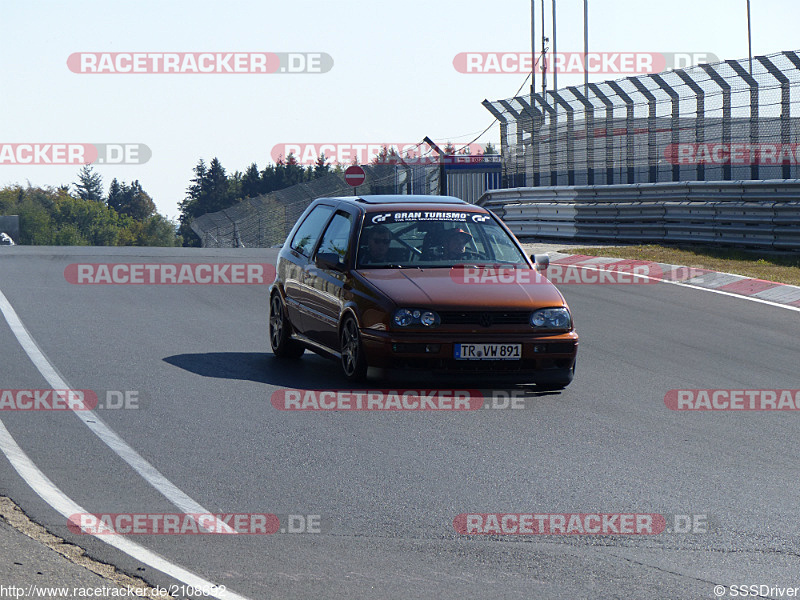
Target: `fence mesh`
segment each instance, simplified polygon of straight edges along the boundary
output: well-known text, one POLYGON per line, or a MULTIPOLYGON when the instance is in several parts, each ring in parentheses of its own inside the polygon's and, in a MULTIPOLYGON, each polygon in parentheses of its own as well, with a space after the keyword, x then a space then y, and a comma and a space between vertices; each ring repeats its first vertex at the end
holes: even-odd
MULTIPOLYGON (((191 224, 192 230, 200 237, 203 247, 268 247, 281 245, 297 220, 310 203, 316 198, 354 195, 354 188, 347 184, 342 175, 330 174, 308 182, 298 184, 285 189, 245 200, 227 209, 198 217, 191 224)), ((437 194, 439 190, 439 165, 421 165, 381 164, 365 166, 366 180, 356 191, 361 194, 437 194)))
POLYGON ((786 179, 800 177, 798 146, 800 133, 800 58, 796 52, 788 51, 752 59, 752 75, 748 59, 732 60, 662 73, 565 88, 542 93, 483 103, 500 121, 505 187, 564 185, 594 185, 675 181, 786 179))

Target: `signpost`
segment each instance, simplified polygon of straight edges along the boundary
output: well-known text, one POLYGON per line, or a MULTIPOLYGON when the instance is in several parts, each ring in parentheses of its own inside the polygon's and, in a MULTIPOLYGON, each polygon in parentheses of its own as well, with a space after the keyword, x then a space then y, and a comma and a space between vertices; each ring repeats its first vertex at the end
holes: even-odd
POLYGON ((346 183, 354 187, 354 195, 356 195, 358 186, 365 182, 366 174, 362 167, 357 165, 349 166, 345 171, 344 176, 346 183))

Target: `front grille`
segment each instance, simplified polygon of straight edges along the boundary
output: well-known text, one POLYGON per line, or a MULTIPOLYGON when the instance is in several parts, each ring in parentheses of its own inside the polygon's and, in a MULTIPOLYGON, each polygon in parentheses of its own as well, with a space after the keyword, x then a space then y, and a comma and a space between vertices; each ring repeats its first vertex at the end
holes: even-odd
POLYGON ((443 311, 439 313, 442 325, 481 325, 487 327, 494 325, 524 325, 530 323, 530 311, 443 311))

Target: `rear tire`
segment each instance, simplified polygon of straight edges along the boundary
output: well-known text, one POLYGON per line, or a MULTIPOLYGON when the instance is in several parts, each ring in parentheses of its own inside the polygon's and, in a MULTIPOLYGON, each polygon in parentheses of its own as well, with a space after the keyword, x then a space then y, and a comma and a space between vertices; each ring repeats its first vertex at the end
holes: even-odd
POLYGON ((368 366, 359 329, 356 321, 353 317, 349 316, 345 318, 340 331, 340 343, 341 361, 342 369, 346 379, 353 382, 363 381, 366 377, 368 366))
POLYGON ((292 325, 289 319, 283 302, 279 293, 274 293, 270 302, 269 331, 270 341, 273 353, 277 358, 290 358, 294 359, 298 358, 303 354, 305 350, 304 346, 295 340, 291 340, 292 325))

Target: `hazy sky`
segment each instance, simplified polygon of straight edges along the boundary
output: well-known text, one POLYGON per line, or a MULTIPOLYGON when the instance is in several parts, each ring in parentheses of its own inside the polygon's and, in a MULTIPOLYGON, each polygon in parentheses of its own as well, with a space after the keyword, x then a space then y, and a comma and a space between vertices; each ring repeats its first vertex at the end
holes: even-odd
MULTIPOLYGON (((440 142, 467 143, 493 121, 480 101, 511 97, 526 78, 521 74, 465 74, 457 71, 452 61, 461 52, 524 52, 530 49, 530 0, 481 1, 471 0, 407 0, 403 2, 295 0, 267 1, 91 1, 49 2, 0 0, 0 144, 91 143, 141 143, 153 151, 148 163, 133 165, 96 165, 106 188, 113 177, 129 182, 137 178, 165 216, 176 217, 197 160, 218 157, 230 174, 255 162, 262 168, 271 161, 274 146, 287 143, 411 143, 428 136, 440 142), (334 60, 329 72, 309 74, 85 74, 72 72, 66 63, 70 54, 95 53, 271 53, 292 52, 325 53, 334 60)), ((746 0, 590 0, 590 50, 600 52, 705 52, 726 59, 747 57, 746 0)), ((763 54, 800 48, 800 0, 752 0, 753 53, 763 54)), ((77 181, 78 166, 0 164, 0 184, 60 185, 77 181)), ((582 0, 558 0, 558 52, 583 51, 582 0)), ((582 76, 559 75, 559 87, 582 82, 582 76)), ((479 141, 500 141, 496 123, 479 141)), ((548 29, 551 0, 546 0, 548 29)), ((592 81, 617 77, 593 76, 592 81)))

